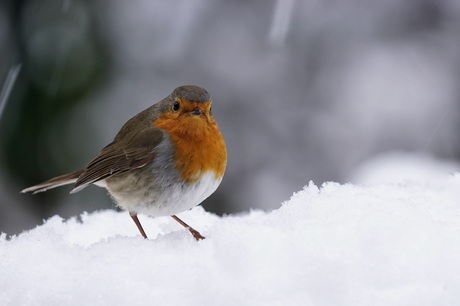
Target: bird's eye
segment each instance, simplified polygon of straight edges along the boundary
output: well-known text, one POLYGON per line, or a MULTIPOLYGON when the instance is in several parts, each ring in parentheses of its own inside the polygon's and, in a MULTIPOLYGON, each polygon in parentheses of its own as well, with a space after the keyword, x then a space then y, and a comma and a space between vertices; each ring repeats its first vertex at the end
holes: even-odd
POLYGON ((175 101, 173 105, 173 111, 178 111, 180 107, 180 105, 178 101, 175 101))

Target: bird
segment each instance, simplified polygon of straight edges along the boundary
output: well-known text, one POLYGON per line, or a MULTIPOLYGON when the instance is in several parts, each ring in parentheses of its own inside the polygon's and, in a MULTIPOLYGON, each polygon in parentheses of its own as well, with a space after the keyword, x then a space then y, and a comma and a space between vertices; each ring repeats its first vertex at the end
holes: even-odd
POLYGON ((200 233, 175 215, 198 205, 212 194, 219 186, 225 173, 227 162, 227 150, 223 136, 212 113, 212 99, 207 90, 194 84, 176 87, 170 95, 129 119, 122 127, 111 142, 101 150, 99 154, 82 169, 52 178, 42 183, 23 189, 22 193, 32 192, 34 194, 64 185, 73 184, 72 194, 78 192, 92 184, 105 188, 117 206, 128 212, 143 237, 149 239, 138 218, 138 213, 154 217, 170 216, 188 230, 196 240, 205 239, 200 233))

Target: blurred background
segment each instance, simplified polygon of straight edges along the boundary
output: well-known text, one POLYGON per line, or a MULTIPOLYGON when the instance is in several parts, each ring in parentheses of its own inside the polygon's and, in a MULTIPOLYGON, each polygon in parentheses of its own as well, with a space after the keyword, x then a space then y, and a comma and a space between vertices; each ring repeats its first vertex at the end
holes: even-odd
POLYGON ((100 209, 115 209, 104 189, 91 187, 71 196, 69 186, 36 195, 18 193, 24 188, 50 178, 85 166, 113 137, 126 120, 166 96, 178 85, 193 84, 204 86, 214 98, 213 111, 227 142, 229 159, 226 175, 218 191, 203 203, 206 210, 221 214, 236 213, 256 209, 270 210, 280 207, 281 203, 312 180, 318 185, 326 181, 362 184, 426 179, 431 180, 459 170, 460 146, 460 0, 397 0, 375 1, 351 0, 281 0, 277 1, 169 0, 1 0, 0 5, 0 172, 0 232, 15 234, 40 224, 44 218, 57 214, 65 218, 100 209))

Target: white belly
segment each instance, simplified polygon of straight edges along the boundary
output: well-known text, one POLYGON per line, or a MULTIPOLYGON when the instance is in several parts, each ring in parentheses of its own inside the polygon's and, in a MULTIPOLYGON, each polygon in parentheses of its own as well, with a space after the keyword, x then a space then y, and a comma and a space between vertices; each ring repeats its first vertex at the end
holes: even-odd
POLYGON ((146 214, 152 216, 168 216, 176 214, 189 209, 199 204, 212 194, 217 188, 223 178, 216 178, 214 172, 207 172, 194 184, 189 185, 185 184, 177 184, 170 186, 162 191, 160 197, 151 197, 147 194, 131 198, 113 196, 120 207, 130 212, 146 214))

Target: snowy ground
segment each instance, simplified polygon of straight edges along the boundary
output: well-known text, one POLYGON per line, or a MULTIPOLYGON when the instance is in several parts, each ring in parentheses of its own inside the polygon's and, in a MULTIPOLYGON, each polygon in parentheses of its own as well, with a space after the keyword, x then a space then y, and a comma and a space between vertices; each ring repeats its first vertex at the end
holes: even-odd
POLYGON ((427 182, 414 180, 365 186, 328 183, 320 187, 312 183, 295 194, 278 209, 271 212, 252 211, 243 215, 220 217, 206 212, 200 207, 181 214, 182 218, 201 231, 208 239, 197 242, 171 218, 139 217, 151 239, 147 241, 141 238, 127 213, 111 211, 100 211, 69 220, 53 217, 40 226, 11 239, 0 236, 0 305, 354 305, 460 305, 460 173, 427 182))

